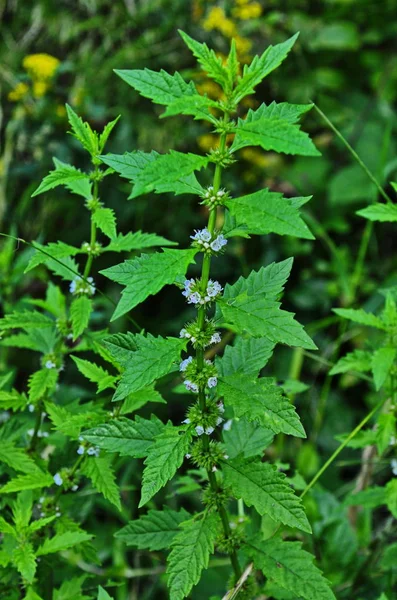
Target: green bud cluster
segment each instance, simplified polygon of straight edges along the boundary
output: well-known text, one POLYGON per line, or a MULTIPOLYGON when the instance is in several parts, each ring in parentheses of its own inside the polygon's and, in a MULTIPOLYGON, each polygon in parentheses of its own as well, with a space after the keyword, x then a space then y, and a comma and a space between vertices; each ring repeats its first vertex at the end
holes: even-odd
POLYGON ((92 198, 94 197, 91 198, 86 200, 85 205, 86 208, 92 212, 96 212, 94 211, 102 207, 103 205, 98 198, 92 198))
POLYGON ((218 488, 217 490, 213 490, 209 485, 203 492, 202 498, 203 504, 211 510, 218 510, 220 506, 226 506, 230 496, 229 491, 222 488, 218 488))
POLYGON ((94 244, 90 245, 91 244, 87 242, 83 242, 81 246, 81 250, 86 253, 93 256, 97 256, 101 254, 102 245, 98 242, 94 242, 94 244))
POLYGON ((213 163, 218 164, 222 167, 226 168, 237 161, 231 156, 233 156, 232 152, 228 149, 223 150, 223 152, 220 148, 210 149, 209 155, 210 159, 213 163))
POLYGON ((208 449, 206 449, 202 440, 197 440, 192 446, 190 452, 192 461, 199 467, 209 470, 216 470, 216 466, 224 457, 224 450, 222 444, 214 440, 210 440, 208 449))
POLYGON ((219 343, 221 337, 217 333, 214 321, 206 319, 202 328, 199 325, 197 320, 187 324, 180 332, 179 337, 188 339, 192 344, 195 349, 199 347, 201 348, 205 348, 212 344, 219 343))
POLYGON ((189 408, 187 415, 187 422, 196 428, 200 426, 205 432, 212 431, 223 422, 222 413, 223 407, 218 406, 215 400, 211 399, 207 399, 206 410, 203 412, 199 402, 196 403, 189 408))

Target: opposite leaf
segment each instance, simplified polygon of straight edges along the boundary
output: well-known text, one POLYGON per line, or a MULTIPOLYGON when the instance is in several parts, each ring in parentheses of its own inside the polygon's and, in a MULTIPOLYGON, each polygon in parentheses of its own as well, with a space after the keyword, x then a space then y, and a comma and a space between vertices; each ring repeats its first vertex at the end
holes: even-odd
POLYGON ((166 507, 163 511, 157 510, 149 510, 149 512, 135 521, 131 521, 114 535, 129 546, 134 546, 141 550, 146 549, 152 551, 157 551, 169 548, 174 538, 180 531, 180 524, 189 519, 190 514, 182 508, 179 512, 166 507))

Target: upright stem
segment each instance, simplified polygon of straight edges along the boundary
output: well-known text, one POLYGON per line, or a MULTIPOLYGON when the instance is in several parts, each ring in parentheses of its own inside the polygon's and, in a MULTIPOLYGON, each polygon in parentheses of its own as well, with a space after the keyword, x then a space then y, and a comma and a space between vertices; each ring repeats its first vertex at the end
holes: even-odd
MULTIPOLYGON (((211 254, 204 254, 201 275, 201 290, 204 295, 208 284, 210 271, 211 259, 211 254)), ((228 514, 223 504, 219 503, 217 507, 222 523, 224 534, 226 538, 230 538, 231 532, 228 514)), ((236 550, 230 550, 229 555, 235 575, 236 581, 241 577, 242 572, 239 563, 236 550)), ((215 169, 213 181, 213 193, 216 194, 220 190, 222 171, 221 163, 217 163, 215 169)), ((212 235, 214 233, 217 215, 217 208, 215 207, 210 209, 207 228, 212 235)), ((207 471, 209 483, 212 490, 216 495, 219 493, 220 489, 215 473, 208 469, 207 471)), ((201 410, 204 414, 207 408, 206 403, 205 387, 200 385, 198 395, 201 410)), ((205 326, 206 310, 205 305, 199 307, 198 312, 198 324, 201 331, 205 326)), ((196 357, 198 369, 201 370, 204 365, 204 348, 198 347, 196 353, 196 357)), ((226 148, 226 132, 221 133, 219 150, 222 155, 226 148)), ((203 447, 206 452, 209 448, 209 436, 203 433, 203 447)), ((228 120, 227 113, 225 116, 225 124, 228 120)))
MULTIPOLYGON (((89 276, 93 261, 94 256, 93 252, 96 241, 96 226, 93 220, 93 214, 91 211, 91 230, 89 246, 90 244, 90 250, 88 254, 87 261, 85 267, 83 276, 85 279, 89 276)), ((93 188, 93 203, 95 207, 98 200, 98 182, 95 178, 93 188)), ((95 177, 98 172, 98 168, 96 165, 95 170, 95 177)))

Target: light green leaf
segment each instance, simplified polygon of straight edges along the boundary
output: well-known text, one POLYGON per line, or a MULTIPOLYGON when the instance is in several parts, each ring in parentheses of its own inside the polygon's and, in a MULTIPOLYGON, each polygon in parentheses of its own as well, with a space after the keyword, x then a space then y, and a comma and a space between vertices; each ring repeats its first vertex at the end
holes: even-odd
POLYGON ((264 118, 284 120, 292 124, 295 124, 303 114, 309 111, 313 106, 313 104, 305 104, 301 105, 295 104, 290 104, 286 102, 277 103, 273 101, 271 104, 267 105, 263 103, 255 110, 249 109, 248 113, 245 120, 246 123, 258 121, 264 118))
POLYGON ((293 263, 293 257, 277 263, 273 262, 265 267, 261 267, 258 271, 253 271, 245 278, 241 276, 233 285, 227 284, 225 288, 224 298, 228 299, 243 293, 246 291, 249 295, 264 294, 267 299, 278 299, 282 292, 290 274, 293 263))
POLYGON ((98 586, 98 593, 97 600, 113 600, 113 598, 107 593, 105 589, 100 586, 98 586))
POLYGON ((18 536, 16 531, 12 525, 6 522, 4 518, 0 516, 0 533, 12 535, 14 537, 18 536))
POLYGON ((102 133, 100 134, 98 144, 98 151, 100 154, 103 150, 105 146, 110 134, 120 118, 120 115, 110 122, 106 124, 102 133))
POLYGON ((55 388, 58 379, 59 373, 56 368, 47 368, 45 367, 32 374, 29 378, 28 384, 29 392, 29 400, 33 403, 42 398, 48 393, 51 393, 55 388))
POLYGON ((376 444, 378 448, 379 455, 382 455, 383 453, 393 441, 396 437, 396 416, 391 412, 379 415, 378 420, 378 427, 376 431, 376 444))
POLYGON ((262 542, 258 541, 253 544, 248 544, 247 552, 254 562, 255 567, 261 570, 268 579, 285 589, 292 592, 294 596, 308 600, 336 600, 328 582, 323 576, 321 572, 313 563, 314 557, 303 549, 301 542, 282 541, 281 539, 275 538, 262 542))
POLYGON ((157 551, 169 548, 173 539, 180 531, 180 524, 189 519, 190 514, 182 508, 179 512, 166 507, 162 511, 158 510, 149 510, 147 514, 135 521, 131 521, 124 527, 115 534, 116 538, 121 540, 129 546, 134 546, 140 549, 147 549, 151 551, 157 551))
POLYGON ((262 455, 265 449, 272 443, 274 436, 273 432, 269 429, 267 429, 255 422, 251 422, 244 418, 238 419, 234 419, 229 430, 223 430, 223 437, 226 447, 227 455, 232 459, 242 454, 246 459, 257 455, 262 455))
POLYGON ((101 367, 89 361, 75 356, 71 356, 75 363, 79 371, 92 382, 97 384, 98 388, 98 393, 106 389, 110 388, 114 388, 117 380, 117 377, 110 375, 108 371, 101 367))
POLYGON ((283 433, 302 438, 306 437, 304 430, 294 407, 288 399, 282 395, 282 391, 274 382, 273 378, 262 378, 249 380, 245 375, 237 374, 220 378, 218 386, 219 394, 223 396, 225 405, 232 407, 236 417, 244 417, 249 421, 255 421, 274 433, 283 433))
POLYGON ((67 115, 72 129, 71 133, 94 158, 99 153, 98 142, 98 137, 87 122, 83 122, 82 120, 67 103, 66 105, 67 115))
POLYGON ((26 473, 32 472, 36 468, 37 468, 35 463, 30 456, 27 455, 25 449, 15 446, 13 442, 5 440, 2 440, 0 446, 0 462, 3 462, 17 471, 20 471, 26 473))
POLYGON ((367 207, 356 212, 360 216, 364 217, 371 221, 388 222, 397 222, 397 204, 390 204, 376 203, 367 207))
POLYGON ((95 426, 102 421, 103 421, 107 414, 104 410, 98 407, 94 410, 88 411, 84 405, 80 409, 81 412, 75 413, 70 412, 65 407, 49 402, 45 403, 46 410, 56 430, 65 435, 74 439, 78 439, 82 428, 95 426))
POLYGON ((123 177, 133 182, 138 175, 149 163, 154 161, 160 154, 155 151, 151 151, 149 154, 142 151, 134 151, 132 152, 127 152, 122 155, 112 154, 101 155, 99 158, 107 165, 113 169, 123 177))
POLYGON ((183 430, 182 428, 168 426, 163 432, 156 437, 154 442, 150 447, 145 463, 145 468, 143 474, 141 497, 139 507, 144 505, 173 477, 177 470, 181 465, 190 446, 191 438, 191 433, 183 430))
POLYGON ((381 329, 386 329, 385 325, 380 318, 376 317, 373 313, 368 313, 362 309, 349 309, 337 308, 333 310, 337 315, 357 323, 376 328, 381 329))
POLYGON ((33 583, 34 576, 36 571, 36 563, 35 554, 33 546, 29 541, 25 541, 20 545, 15 548, 12 555, 12 561, 19 572, 27 583, 33 583))
POLYGON ((112 455, 106 456, 87 458, 83 464, 82 469, 83 474, 91 480, 94 487, 108 500, 121 511, 121 506, 119 489, 115 482, 115 478, 113 470, 111 466, 113 459, 112 455))
POLYGON ((244 338, 239 336, 233 346, 227 344, 222 358, 216 358, 216 366, 219 375, 224 376, 232 375, 236 373, 243 373, 248 375, 258 376, 261 369, 265 367, 272 355, 275 344, 266 338, 244 338))
POLYGON ((250 121, 239 119, 237 127, 234 130, 235 134, 235 138, 230 150, 234 152, 246 146, 259 146, 268 151, 272 150, 281 153, 305 156, 320 156, 321 154, 317 149, 306 132, 301 131, 299 126, 286 120, 274 118, 260 118, 262 119, 250 121))
POLYGON ((224 473, 226 485, 230 487, 235 497, 243 499, 247 506, 254 506, 260 515, 267 515, 277 522, 311 533, 311 528, 300 499, 295 495, 292 489, 286 481, 285 475, 277 470, 276 466, 256 460, 235 459, 222 462, 222 469, 224 473))
POLYGON ((172 543, 172 549, 168 559, 167 573, 168 575, 168 584, 170 592, 170 600, 183 600, 189 593, 193 586, 199 582, 202 570, 208 567, 210 555, 214 553, 214 542, 218 533, 218 522, 215 514, 206 512, 202 515, 198 515, 183 524, 182 530, 174 539, 172 543))
POLYGON ((26 311, 15 311, 4 316, 0 321, 0 330, 12 329, 17 328, 21 328, 26 330, 45 327, 50 327, 54 326, 54 321, 50 318, 43 314, 35 311, 26 311))
POLYGON ((33 198, 38 195, 61 185, 67 186, 79 180, 85 180, 85 186, 89 185, 89 176, 71 165, 57 161, 56 169, 50 172, 43 180, 39 186, 32 195, 33 198))
POLYGON ((329 375, 334 375, 348 372, 352 371, 365 372, 370 370, 371 366, 372 356, 370 352, 361 350, 355 350, 349 353, 345 356, 339 359, 329 372, 329 375))
POLYGON ((24 409, 27 405, 29 401, 24 393, 20 393, 14 389, 9 392, 2 390, 0 392, 0 407, 4 410, 9 410, 16 411, 24 409))
POLYGON ((177 72, 173 75, 168 74, 165 70, 158 72, 147 69, 142 70, 115 70, 115 73, 123 79, 128 84, 136 90, 143 96, 150 99, 155 103, 163 105, 168 105, 185 96, 191 96, 197 94, 195 87, 193 82, 186 83, 180 74, 177 72))
POLYGON ((82 295, 73 299, 70 308, 70 313, 73 335, 73 340, 75 340, 84 332, 88 325, 90 316, 92 309, 92 301, 86 296, 82 295))
POLYGON ((31 586, 27 590, 23 600, 43 600, 43 598, 36 593, 31 586))
POLYGON ((377 391, 382 387, 385 382, 394 363, 396 358, 397 350, 395 347, 385 347, 383 348, 379 348, 373 353, 372 358, 372 362, 371 366, 375 384, 375 387, 377 391))
POLYGON ((117 236, 116 227, 116 218, 113 209, 100 207, 95 210, 92 215, 92 220, 99 229, 108 237, 113 240, 117 236))
POLYGON ((386 483, 386 489, 385 487, 386 504, 388 508, 392 514, 394 518, 397 518, 397 479, 395 478, 386 483))
POLYGON ((153 386, 149 386, 128 395, 124 401, 121 408, 120 413, 122 415, 128 414, 135 411, 139 409, 143 406, 150 402, 156 403, 160 403, 165 404, 166 402, 159 392, 155 390, 153 386))
POLYGON ((148 296, 157 294, 165 285, 173 284, 178 277, 184 276, 190 264, 194 262, 194 258, 197 253, 197 249, 179 250, 165 248, 162 253, 145 254, 104 270, 100 272, 113 281, 126 286, 122 293, 120 301, 112 317, 112 321, 120 317, 145 300, 148 296))
POLYGON ((208 47, 205 43, 201 43, 193 39, 183 31, 179 30, 179 32, 183 40, 192 52, 207 75, 210 78, 217 82, 225 89, 230 89, 231 80, 227 69, 223 65, 222 58, 216 55, 214 51, 208 47))
POLYGON ((54 596, 53 600, 89 600, 92 598, 82 594, 82 586, 87 576, 83 575, 84 576, 69 578, 64 580, 58 590, 54 590, 54 596))
POLYGON ((314 239, 314 237, 305 223, 300 216, 299 209, 293 205, 292 199, 284 198, 282 194, 275 192, 271 192, 267 189, 262 189, 257 192, 238 198, 234 198, 226 201, 226 206, 236 220, 237 226, 245 225, 245 231, 249 234, 253 234, 264 235, 270 233, 276 233, 280 235, 289 235, 305 239, 314 239))
POLYGON ((198 94, 193 96, 185 96, 177 100, 168 106, 165 112, 159 118, 164 118, 180 114, 193 116, 197 120, 205 120, 217 126, 217 119, 210 111, 210 109, 220 109, 219 103, 207 97, 198 94))
POLYGON ((270 46, 265 50, 261 56, 255 56, 251 63, 245 66, 242 76, 233 93, 232 99, 238 104, 245 96, 253 93, 255 88, 264 78, 281 64, 287 56, 295 42, 299 34, 298 33, 285 41, 275 46, 270 46))
POLYGON ((47 263, 53 258, 58 259, 62 259, 67 257, 74 256, 80 252, 79 249, 59 241, 55 243, 50 243, 47 245, 42 245, 37 242, 32 242, 32 244, 36 249, 25 270, 25 273, 39 265, 47 263))
POLYGON ((17 476, 6 484, 0 489, 0 493, 9 493, 18 492, 24 490, 38 489, 51 486, 53 483, 53 479, 51 475, 40 470, 37 468, 33 472, 17 476))
POLYGON ((134 233, 130 232, 124 235, 120 234, 110 242, 108 246, 101 249, 104 252, 110 251, 115 252, 126 252, 159 246, 173 246, 178 244, 156 234, 142 233, 140 230, 134 233))
POLYGON ((13 513, 13 517, 16 529, 20 531, 27 527, 29 523, 32 516, 33 502, 33 498, 31 490, 26 490, 19 493, 16 499, 13 503, 12 509, 13 513))
POLYGON ((373 509, 385 504, 386 502, 386 493, 384 487, 374 486, 360 491, 356 493, 350 494, 345 498, 344 504, 348 506, 361 506, 365 508, 373 509))
POLYGON ((122 456, 131 456, 137 458, 143 458, 147 456, 149 449, 154 442, 156 437, 164 431, 164 424, 154 415, 152 415, 150 421, 137 416, 135 421, 123 418, 118 419, 83 432, 82 437, 89 442, 109 452, 118 452, 122 456))
POLYGON ((37 556, 41 556, 59 552, 65 550, 83 542, 91 540, 93 536, 85 532, 79 531, 68 531, 61 533, 57 533, 53 538, 47 538, 44 542, 38 549, 36 553, 37 556))
POLYGON ((146 387, 151 384, 157 379, 169 373, 175 363, 179 361, 181 352, 186 347, 186 340, 174 338, 164 338, 158 337, 138 335, 134 336, 137 343, 137 350, 127 352, 128 360, 125 371, 122 376, 113 399, 115 401, 121 400, 127 397, 131 393, 146 387))

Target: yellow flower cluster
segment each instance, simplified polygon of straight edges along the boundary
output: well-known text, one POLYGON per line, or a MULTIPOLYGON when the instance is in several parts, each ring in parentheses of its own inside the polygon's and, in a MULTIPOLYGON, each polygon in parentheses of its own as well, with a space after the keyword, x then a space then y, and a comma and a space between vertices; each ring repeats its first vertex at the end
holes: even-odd
POLYGON ((52 79, 60 63, 60 62, 57 58, 45 53, 27 55, 23 60, 23 67, 29 74, 34 81, 39 81, 46 82, 52 79))
POLYGON ((235 18, 242 20, 247 20, 260 17, 262 13, 262 5, 258 2, 249 2, 249 0, 236 0, 237 6, 232 9, 232 13, 235 18))
POLYGON ((29 90, 29 86, 25 83, 21 82, 19 82, 15 87, 13 90, 8 93, 8 99, 12 102, 17 102, 25 97, 29 90))
POLYGON ((237 30, 236 25, 231 19, 227 17, 223 8, 219 6, 215 6, 210 9, 206 18, 203 22, 203 28, 208 31, 217 30, 227 37, 231 38, 237 35, 237 30))

